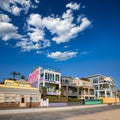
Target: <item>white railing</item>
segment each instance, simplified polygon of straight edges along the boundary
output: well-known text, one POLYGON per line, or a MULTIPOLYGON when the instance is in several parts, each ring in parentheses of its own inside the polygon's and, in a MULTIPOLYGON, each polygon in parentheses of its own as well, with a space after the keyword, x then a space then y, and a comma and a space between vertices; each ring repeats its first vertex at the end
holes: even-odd
POLYGON ((59 91, 57 90, 55 91, 48 91, 47 94, 50 95, 59 95, 59 91))

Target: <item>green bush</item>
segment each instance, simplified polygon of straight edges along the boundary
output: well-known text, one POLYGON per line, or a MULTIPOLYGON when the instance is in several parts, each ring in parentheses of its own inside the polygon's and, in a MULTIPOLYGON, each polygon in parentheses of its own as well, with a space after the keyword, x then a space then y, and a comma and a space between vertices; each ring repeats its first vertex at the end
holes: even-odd
POLYGON ((68 98, 67 97, 63 97, 51 96, 47 96, 47 98, 48 98, 50 103, 54 103, 63 102, 68 102, 68 98))
POLYGON ((82 100, 77 98, 70 98, 69 97, 68 102, 82 102, 82 100))

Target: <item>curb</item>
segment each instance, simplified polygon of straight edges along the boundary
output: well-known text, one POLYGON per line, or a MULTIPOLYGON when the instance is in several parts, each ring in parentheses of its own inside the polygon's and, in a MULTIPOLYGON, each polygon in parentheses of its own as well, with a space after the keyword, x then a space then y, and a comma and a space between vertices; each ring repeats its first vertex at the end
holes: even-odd
POLYGON ((108 106, 108 104, 104 104, 100 105, 91 105, 77 106, 62 107, 58 107, 44 108, 36 108, 22 109, 7 110, 0 110, 0 115, 10 114, 14 114, 29 113, 43 112, 58 111, 73 110, 77 109, 90 108, 99 107, 108 106))

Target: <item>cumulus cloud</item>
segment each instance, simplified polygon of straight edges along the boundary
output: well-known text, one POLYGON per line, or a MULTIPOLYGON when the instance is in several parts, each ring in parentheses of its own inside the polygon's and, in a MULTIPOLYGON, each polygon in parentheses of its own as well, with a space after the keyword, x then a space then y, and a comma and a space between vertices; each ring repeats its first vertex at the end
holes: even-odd
POLYGON ((74 10, 78 10, 80 8, 80 4, 74 3, 70 2, 72 3, 67 4, 66 7, 74 10))
POLYGON ((2 14, 0 14, 0 36, 2 40, 6 41, 10 39, 18 39, 22 37, 21 35, 17 33, 18 27, 14 26, 12 23, 8 23, 10 22, 10 18, 6 15, 2 14))
POLYGON ((61 17, 55 16, 56 15, 52 16, 44 17, 38 14, 31 14, 27 21, 29 27, 30 26, 34 27, 41 30, 42 30, 46 28, 47 28, 48 32, 49 30, 52 36, 52 40, 56 42, 58 44, 66 42, 68 42, 72 39, 77 36, 78 33, 84 30, 91 25, 91 22, 87 19, 89 18, 85 17, 80 16, 82 17, 79 16, 77 20, 77 24, 73 23, 74 19, 73 13, 71 9, 78 10, 80 6, 80 4, 74 3, 70 3, 65 6, 68 8, 65 12, 64 11, 61 17))
POLYGON ((30 38, 30 40, 34 41, 32 42, 37 42, 44 39, 44 31, 36 28, 37 29, 30 29, 33 31, 28 33, 28 34, 30 38))
MULTIPOLYGON (((58 44, 64 43, 69 41, 77 36, 79 32, 81 32, 91 25, 91 23, 88 19, 87 17, 79 15, 79 17, 75 20, 76 16, 75 18, 73 11, 75 11, 79 9, 80 8, 80 4, 74 3, 70 3, 66 5, 66 9, 61 16, 52 14, 49 16, 43 16, 39 14, 30 14, 30 15, 27 19, 26 24, 25 22, 26 27, 25 32, 28 32, 23 35, 18 34, 18 27, 11 23, 11 19, 6 15, 2 14, 0 14, 0 38, 5 41, 12 39, 16 39, 16 46, 21 48, 23 52, 24 51, 30 51, 32 50, 41 51, 41 49, 51 46, 51 41, 53 41, 57 43, 58 44), (51 39, 47 39, 48 35, 45 34, 48 32, 49 32, 51 37, 51 39)), ((27 12, 31 6, 37 5, 40 1, 38 0, 34 0, 34 4, 32 4, 32 1, 30 0, 0 0, 0 9, 7 11, 14 15, 20 15, 20 14, 22 11, 27 12)), ((56 51, 58 52, 53 52, 47 55, 47 57, 55 59, 60 61, 69 59, 76 56, 77 52, 69 52, 71 51, 64 52, 56 51)), ((66 48, 68 47, 63 47, 66 48)))
POLYGON ((35 50, 39 50, 43 48, 48 47, 50 46, 50 42, 47 40, 45 40, 38 42, 29 41, 28 39, 22 39, 22 40, 16 43, 17 48, 18 47, 21 47, 22 51, 27 52, 28 51, 35 50))
POLYGON ((60 61, 64 61, 72 58, 76 56, 77 52, 72 52, 68 51, 64 52, 56 51, 58 52, 53 52, 48 54, 47 57, 50 58, 60 61))
POLYGON ((0 22, 9 22, 10 20, 10 19, 7 15, 3 14, 0 14, 0 22))
POLYGON ((22 10, 26 12, 29 10, 31 4, 30 0, 0 0, 0 8, 15 15, 19 15, 22 10))
POLYGON ((22 51, 30 51, 34 49, 35 50, 41 49, 40 48, 40 44, 36 43, 34 43, 31 41, 25 40, 21 40, 23 41, 17 42, 16 46, 19 47, 23 48, 22 49, 22 51))

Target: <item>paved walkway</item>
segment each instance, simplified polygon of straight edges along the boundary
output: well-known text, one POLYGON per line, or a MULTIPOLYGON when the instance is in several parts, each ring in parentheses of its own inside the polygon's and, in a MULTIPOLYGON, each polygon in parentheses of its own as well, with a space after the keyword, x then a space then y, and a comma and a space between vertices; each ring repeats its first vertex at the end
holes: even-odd
POLYGON ((105 106, 109 106, 106 104, 103 104, 99 105, 89 105, 75 106, 60 107, 53 107, 39 108, 34 108, 22 109, 18 109, 4 110, 0 110, 0 115, 9 114, 14 114, 25 113, 29 113, 42 112, 55 111, 59 111, 57 110, 61 111, 68 110, 72 110, 86 108, 100 107, 105 106))

